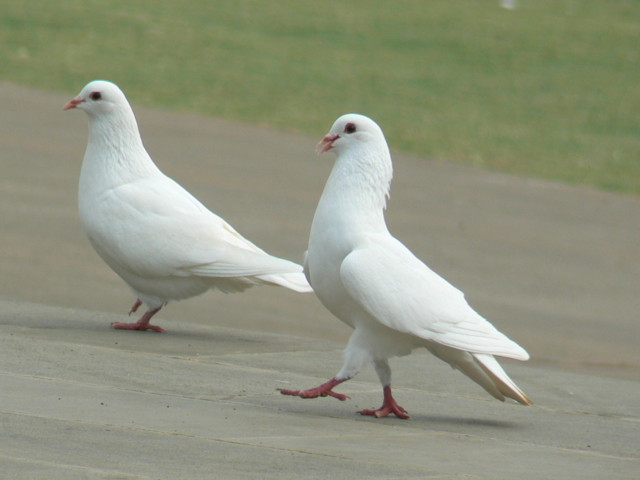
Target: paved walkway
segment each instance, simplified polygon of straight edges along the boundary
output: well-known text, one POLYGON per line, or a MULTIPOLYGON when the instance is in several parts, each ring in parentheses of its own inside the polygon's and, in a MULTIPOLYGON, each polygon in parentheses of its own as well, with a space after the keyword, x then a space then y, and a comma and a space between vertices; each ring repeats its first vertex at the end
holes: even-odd
MULTIPOLYGON (((2 225, 0 275, 0 478, 59 479, 91 478, 242 479, 354 478, 631 479, 640 473, 640 325, 638 321, 640 281, 640 199, 473 170, 398 154, 388 218, 393 231, 427 262, 467 293, 470 303, 533 354, 530 363, 504 362, 506 370, 536 403, 530 408, 496 402, 469 380, 424 352, 392 361, 397 398, 413 417, 407 421, 361 417, 354 412, 380 404, 381 391, 372 368, 340 387, 352 397, 344 403, 328 398, 307 401, 278 395, 277 386, 310 387, 336 373, 348 329, 330 316, 313 297, 265 287, 237 295, 210 294, 166 307, 157 321, 169 330, 165 335, 110 330, 133 300, 126 287, 94 254, 80 229, 75 208, 76 184, 86 137, 86 119, 80 112, 62 112, 61 107, 82 85, 63 96, 0 83, 0 217, 2 225)), ((300 260, 315 205, 333 159, 313 155, 315 139, 198 117, 136 108, 145 143, 159 165, 247 236, 272 253, 300 260)))
POLYGON ((411 420, 374 419, 357 415, 357 409, 379 406, 382 392, 373 373, 367 372, 339 389, 352 397, 344 403, 331 398, 308 400, 280 396, 276 386, 314 386, 339 367, 340 347, 327 341, 197 325, 164 320, 171 333, 159 334, 115 331, 108 328, 115 315, 13 302, 0 302, 0 402, 2 478, 72 479, 77 478, 255 479, 339 478, 386 479, 405 478, 632 479, 640 472, 640 406, 637 382, 570 373, 507 362, 508 371, 537 402, 530 408, 495 401, 457 372, 424 353, 393 361, 397 399, 411 412, 411 420))

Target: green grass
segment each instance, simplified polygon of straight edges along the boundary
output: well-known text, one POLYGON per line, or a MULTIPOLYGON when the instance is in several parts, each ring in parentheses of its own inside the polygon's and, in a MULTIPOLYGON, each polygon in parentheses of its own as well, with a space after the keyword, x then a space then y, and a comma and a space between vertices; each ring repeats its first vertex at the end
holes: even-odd
POLYGON ((623 192, 640 193, 640 4, 635 0, 520 0, 517 10, 501 9, 498 0, 294 1, 193 0, 185 3, 168 0, 21 0, 0 0, 0 79, 76 94, 87 81, 98 77, 113 80, 123 88, 133 103, 201 113, 322 136, 339 114, 354 111, 370 115, 383 126, 391 147, 430 157, 623 192))

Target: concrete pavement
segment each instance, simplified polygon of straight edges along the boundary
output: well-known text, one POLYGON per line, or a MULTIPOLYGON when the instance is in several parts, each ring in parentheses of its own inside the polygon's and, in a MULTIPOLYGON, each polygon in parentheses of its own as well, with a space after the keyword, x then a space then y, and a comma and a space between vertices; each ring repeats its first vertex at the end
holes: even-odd
POLYGON ((117 315, 6 301, 0 302, 1 349, 0 398, 2 478, 73 479, 77 478, 258 479, 331 478, 374 479, 418 478, 631 479, 640 471, 640 407, 637 381, 606 378, 506 362, 509 373, 537 402, 533 408, 497 402, 460 374, 425 353, 392 361, 396 397, 410 412, 411 420, 361 418, 357 409, 375 407, 381 402, 381 390, 373 372, 367 371, 338 389, 352 397, 343 403, 329 397, 311 400, 280 396, 275 387, 308 387, 319 383, 339 368, 341 347, 333 342, 164 320, 167 334, 114 331, 107 326, 117 315))

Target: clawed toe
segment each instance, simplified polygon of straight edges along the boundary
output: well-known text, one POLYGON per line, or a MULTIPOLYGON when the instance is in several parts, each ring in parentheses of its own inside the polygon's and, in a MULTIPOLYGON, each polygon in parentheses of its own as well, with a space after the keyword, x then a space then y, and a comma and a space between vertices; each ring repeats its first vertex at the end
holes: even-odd
POLYGON ((159 326, 150 324, 142 324, 139 322, 134 323, 112 322, 111 326, 116 329, 131 330, 138 330, 142 331, 146 330, 150 330, 161 333, 166 331, 165 329, 159 326))
POLYGON ((339 400, 344 401, 350 397, 344 394, 338 393, 331 390, 322 389, 319 387, 305 390, 295 390, 285 389, 281 388, 277 389, 280 393, 284 395, 295 396, 306 399, 311 399, 313 398, 330 396, 339 400))
POLYGON ((335 392, 331 389, 335 386, 345 381, 346 379, 342 380, 338 380, 334 378, 316 387, 310 389, 304 390, 277 389, 281 394, 285 395, 296 396, 307 399, 321 397, 330 396, 339 400, 343 401, 349 398, 347 395, 335 392))
POLYGON ((409 417, 407 410, 396 402, 392 395, 390 386, 388 385, 383 388, 384 399, 383 404, 380 408, 375 410, 371 409, 366 409, 359 412, 362 415, 367 415, 374 416, 377 418, 382 418, 393 414, 397 417, 403 419, 408 419, 409 417))
POLYGON ((396 405, 395 407, 383 406, 376 410, 370 409, 365 409, 358 412, 362 415, 374 416, 377 418, 381 418, 389 416, 390 414, 394 414, 397 418, 406 419, 410 418, 407 411, 402 406, 396 405))

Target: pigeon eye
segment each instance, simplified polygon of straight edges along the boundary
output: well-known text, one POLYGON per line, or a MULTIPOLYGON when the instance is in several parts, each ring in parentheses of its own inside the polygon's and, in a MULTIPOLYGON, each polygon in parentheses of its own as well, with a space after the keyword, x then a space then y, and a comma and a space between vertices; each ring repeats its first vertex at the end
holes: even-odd
POLYGON ((347 123, 347 124, 344 129, 344 132, 348 134, 351 134, 355 132, 356 130, 356 125, 353 123, 347 123))
POLYGON ((99 92, 92 92, 90 95, 90 99, 96 101, 101 99, 102 97, 101 93, 99 92))

